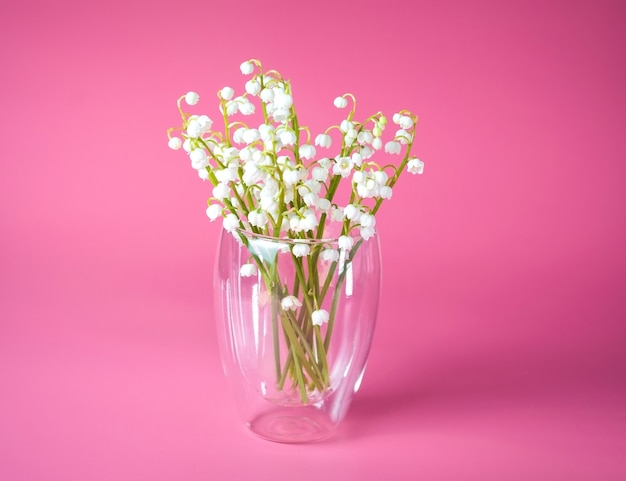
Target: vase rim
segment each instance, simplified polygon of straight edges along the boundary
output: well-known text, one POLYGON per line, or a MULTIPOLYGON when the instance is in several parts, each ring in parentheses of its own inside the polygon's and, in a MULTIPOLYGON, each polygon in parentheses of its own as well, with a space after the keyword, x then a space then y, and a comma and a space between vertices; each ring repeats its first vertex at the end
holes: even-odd
MULTIPOLYGON (((339 240, 339 236, 333 237, 333 236, 318 238, 293 238, 285 236, 279 237, 256 233, 242 228, 238 228, 233 231, 247 238, 252 238, 267 240, 265 241, 293 244, 337 244, 339 240)), ((361 237, 358 236, 350 235, 356 239, 361 237)), ((232 234, 232 231, 227 233, 232 234)), ((376 233, 373 237, 377 236, 376 233)))

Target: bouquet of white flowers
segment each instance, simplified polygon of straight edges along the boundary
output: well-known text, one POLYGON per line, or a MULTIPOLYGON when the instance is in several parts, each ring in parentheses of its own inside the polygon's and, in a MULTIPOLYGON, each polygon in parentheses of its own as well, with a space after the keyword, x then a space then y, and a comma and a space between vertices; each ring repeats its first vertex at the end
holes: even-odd
POLYGON ((197 93, 191 91, 177 99, 183 125, 168 131, 169 147, 175 150, 183 148, 200 178, 213 184, 206 212, 211 221, 222 219, 223 227, 249 248, 249 262, 241 266, 240 275, 244 277, 260 276, 267 287, 279 300, 274 309, 276 331, 281 327, 288 352, 287 358, 277 353, 275 371, 279 389, 289 380, 305 401, 308 390, 322 391, 328 387, 328 368, 326 356, 331 340, 337 296, 326 302, 327 295, 341 287, 346 265, 362 243, 375 235, 376 215, 383 201, 392 197, 393 189, 404 170, 416 175, 423 173, 423 162, 411 154, 417 117, 408 111, 396 112, 391 119, 397 127, 393 138, 384 143, 382 137, 389 121, 380 111, 361 122, 356 120, 356 98, 348 93, 334 99, 335 108, 348 110, 345 118, 314 137, 307 126, 301 125, 296 113, 291 85, 276 70, 264 71, 258 59, 241 63, 242 74, 250 76, 241 95, 236 95, 233 88, 227 86, 218 91, 219 109, 223 118, 223 131, 213 130, 214 123, 208 115, 193 115, 183 111, 182 102, 193 107, 200 99, 197 93), (287 240, 290 258, 295 267, 296 279, 291 287, 280 281, 274 262, 267 254, 249 246, 249 234, 287 240), (400 156, 401 162, 381 165, 373 159, 380 153, 400 156), (313 247, 311 241, 335 238, 337 247, 313 247), (260 110, 262 117, 260 124, 232 118, 251 118, 260 110), (331 287, 330 280, 336 271, 340 273, 338 284, 331 287))

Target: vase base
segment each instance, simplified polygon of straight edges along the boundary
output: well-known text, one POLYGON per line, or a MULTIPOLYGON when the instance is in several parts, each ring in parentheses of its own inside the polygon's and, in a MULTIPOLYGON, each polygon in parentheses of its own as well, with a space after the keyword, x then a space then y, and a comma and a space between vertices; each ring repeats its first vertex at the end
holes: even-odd
POLYGON ((324 413, 312 407, 304 407, 302 408, 293 408, 281 409, 264 413, 247 423, 247 427, 256 435, 267 440, 282 443, 307 443, 321 441, 332 435, 335 427, 324 413))

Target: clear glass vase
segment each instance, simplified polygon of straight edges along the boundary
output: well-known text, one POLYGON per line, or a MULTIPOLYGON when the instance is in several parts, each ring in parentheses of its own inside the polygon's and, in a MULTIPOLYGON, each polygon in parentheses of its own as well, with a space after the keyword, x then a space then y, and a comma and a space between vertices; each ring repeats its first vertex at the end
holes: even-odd
POLYGON ((217 255, 214 289, 221 357, 226 376, 232 388, 238 410, 248 428, 258 436, 273 441, 291 443, 319 441, 330 436, 345 415, 363 377, 376 322, 381 276, 380 249, 377 235, 367 239, 343 239, 341 244, 337 239, 309 240, 278 239, 241 231, 222 232, 217 255))

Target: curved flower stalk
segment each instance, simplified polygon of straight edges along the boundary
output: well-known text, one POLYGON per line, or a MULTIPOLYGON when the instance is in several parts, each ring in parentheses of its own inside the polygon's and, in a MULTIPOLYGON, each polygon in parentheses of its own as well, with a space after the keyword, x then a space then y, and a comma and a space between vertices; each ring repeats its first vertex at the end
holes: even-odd
POLYGON ((376 233, 376 214, 383 201, 392 197, 394 187, 404 170, 414 175, 423 173, 423 162, 412 154, 417 117, 406 109, 394 114, 395 134, 384 142, 383 135, 388 125, 387 117, 379 111, 360 122, 356 118, 356 98, 350 94, 339 96, 333 102, 338 109, 347 110, 347 114, 340 122, 313 136, 308 127, 301 125, 297 116, 291 86, 276 70, 264 71, 261 62, 255 59, 241 63, 241 73, 249 77, 239 95, 228 85, 218 91, 219 111, 223 118, 223 131, 213 130, 214 121, 208 116, 186 113, 183 103, 194 107, 201 98, 196 92, 188 92, 177 100, 183 125, 168 130, 168 146, 174 150, 183 149, 200 178, 210 182, 212 189, 206 213, 211 222, 221 218, 223 228, 233 234, 250 252, 249 263, 241 266, 241 277, 258 276, 277 300, 272 307, 274 325, 276 382, 279 389, 284 389, 289 378, 292 388, 298 390, 304 403, 310 391, 324 391, 330 387, 327 353, 331 340, 338 296, 330 293, 340 291, 350 262, 360 245, 376 233), (249 235, 286 239, 285 248, 295 271, 294 285, 283 285, 278 272, 277 253, 263 252, 249 242, 249 235), (337 192, 344 183, 348 188, 347 201, 339 204, 337 192), (400 156, 400 162, 381 164, 373 158, 396 156, 400 156), (311 241, 337 238, 336 247, 330 240, 324 248, 311 241), (280 333, 288 352, 280 353, 280 333))

